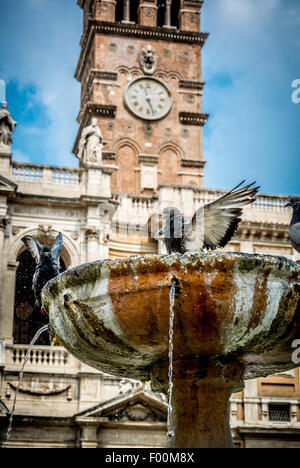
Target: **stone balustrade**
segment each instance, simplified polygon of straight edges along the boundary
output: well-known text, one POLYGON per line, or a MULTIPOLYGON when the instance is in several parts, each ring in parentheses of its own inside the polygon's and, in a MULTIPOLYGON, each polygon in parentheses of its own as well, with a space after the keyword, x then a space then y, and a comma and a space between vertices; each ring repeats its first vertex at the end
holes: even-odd
MULTIPOLYGON (((62 347, 44 346, 35 346, 31 349, 25 370, 36 370, 49 372, 54 370, 64 372, 68 369, 78 369, 78 361, 62 347)), ((6 357, 5 364, 7 368, 20 370, 25 360, 29 347, 28 345, 14 345, 6 344, 6 357)))
POLYGON ((80 184, 81 178, 81 171, 75 168, 67 168, 55 167, 39 165, 30 165, 19 163, 12 163, 12 173, 13 179, 17 182, 34 182, 41 183, 46 182, 56 184, 71 184, 76 185, 80 184))

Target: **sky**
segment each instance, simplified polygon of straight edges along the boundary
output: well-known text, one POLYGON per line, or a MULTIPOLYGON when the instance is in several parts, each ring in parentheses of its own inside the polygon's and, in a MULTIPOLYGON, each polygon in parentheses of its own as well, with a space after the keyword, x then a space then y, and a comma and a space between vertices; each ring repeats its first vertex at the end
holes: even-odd
MULTIPOLYGON (((203 112, 211 114, 204 130, 204 157, 207 162, 204 183, 205 187, 229 189, 243 179, 259 182, 263 193, 291 194, 300 195, 299 173, 300 175, 300 0, 206 0, 202 10, 202 30, 211 33, 203 50, 203 79, 206 83, 203 99, 203 112)), ((71 152, 78 127, 76 119, 79 110, 80 84, 73 78, 80 51, 79 43, 82 31, 82 13, 75 0, 0 0, 0 78, 7 82, 7 99, 12 116, 19 123, 14 135, 13 156, 16 161, 65 166, 77 166, 77 160, 71 152)))

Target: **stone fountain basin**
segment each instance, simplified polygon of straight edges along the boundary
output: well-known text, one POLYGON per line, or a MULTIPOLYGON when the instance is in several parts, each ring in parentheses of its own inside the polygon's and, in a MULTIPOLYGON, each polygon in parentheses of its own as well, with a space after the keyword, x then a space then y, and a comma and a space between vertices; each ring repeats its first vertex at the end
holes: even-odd
POLYGON ((49 316, 52 330, 67 350, 82 362, 101 371, 118 376, 149 381, 153 366, 168 361, 169 342, 170 292, 172 281, 176 283, 174 334, 174 361, 197 359, 224 362, 240 362, 243 366, 245 379, 260 377, 297 367, 292 361, 293 341, 300 338, 300 267, 295 262, 278 257, 231 253, 210 254, 160 255, 138 256, 120 260, 105 260, 82 265, 63 273, 48 284, 43 291, 43 305, 49 316))

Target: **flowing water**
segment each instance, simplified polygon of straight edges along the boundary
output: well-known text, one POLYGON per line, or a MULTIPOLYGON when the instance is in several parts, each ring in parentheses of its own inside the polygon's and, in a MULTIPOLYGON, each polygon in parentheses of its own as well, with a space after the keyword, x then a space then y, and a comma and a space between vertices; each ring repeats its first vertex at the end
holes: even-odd
POLYGON ((167 421, 168 437, 170 438, 174 437, 174 432, 172 431, 171 424, 172 407, 173 385, 173 346, 174 324, 174 307, 175 303, 176 283, 173 279, 170 291, 170 312, 169 335, 169 388, 168 395, 169 393, 168 410, 168 417, 167 421))
POLYGON ((15 394, 13 406, 11 414, 9 421, 9 427, 8 427, 6 440, 9 441, 11 434, 13 422, 14 414, 15 412, 17 399, 21 383, 23 378, 24 370, 30 356, 31 351, 33 347, 39 338, 45 331, 49 330, 49 326, 47 325, 46 325, 39 330, 34 337, 29 346, 29 348, 27 352, 20 372, 17 389, 15 394))

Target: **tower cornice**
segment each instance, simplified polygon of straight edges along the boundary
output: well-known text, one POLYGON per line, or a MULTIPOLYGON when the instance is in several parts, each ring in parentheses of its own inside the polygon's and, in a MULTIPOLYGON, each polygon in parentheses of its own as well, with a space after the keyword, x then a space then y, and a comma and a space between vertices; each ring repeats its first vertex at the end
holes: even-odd
POLYGON ((184 43, 198 45, 202 47, 205 43, 209 35, 208 33, 196 32, 187 32, 169 29, 148 27, 134 24, 111 23, 94 20, 89 20, 86 30, 81 40, 82 49, 76 71, 75 76, 78 81, 81 81, 82 75, 86 61, 94 41, 95 34, 102 33, 107 35, 131 37, 139 39, 156 40, 163 41, 184 43))

